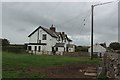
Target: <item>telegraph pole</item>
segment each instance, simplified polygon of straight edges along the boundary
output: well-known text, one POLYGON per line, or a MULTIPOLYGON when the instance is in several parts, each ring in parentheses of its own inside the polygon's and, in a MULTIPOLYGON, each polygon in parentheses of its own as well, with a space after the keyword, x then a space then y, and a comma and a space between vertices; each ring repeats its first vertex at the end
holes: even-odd
POLYGON ((91 61, 93 58, 93 17, 94 5, 92 5, 91 8, 91 61))
POLYGON ((93 31, 94 27, 93 29, 94 23, 94 13, 93 15, 94 11, 94 7, 97 6, 106 4, 110 3, 114 2, 113 1, 111 2, 101 3, 99 4, 91 5, 91 60, 93 60, 93 31))

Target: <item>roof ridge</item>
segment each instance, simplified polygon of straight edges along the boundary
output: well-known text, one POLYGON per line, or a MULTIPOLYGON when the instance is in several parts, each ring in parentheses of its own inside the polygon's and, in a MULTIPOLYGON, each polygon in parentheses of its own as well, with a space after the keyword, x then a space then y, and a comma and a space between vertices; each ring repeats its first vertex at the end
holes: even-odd
POLYGON ((68 38, 67 34, 62 34, 62 32, 55 32, 46 27, 41 25, 42 26, 37 27, 30 35, 27 36, 29 37, 33 34, 38 30, 41 28, 42 29, 46 32, 53 37, 57 38, 57 36, 58 38, 60 34, 63 39, 64 41, 65 37, 66 37, 68 41, 73 41, 69 38, 68 38))

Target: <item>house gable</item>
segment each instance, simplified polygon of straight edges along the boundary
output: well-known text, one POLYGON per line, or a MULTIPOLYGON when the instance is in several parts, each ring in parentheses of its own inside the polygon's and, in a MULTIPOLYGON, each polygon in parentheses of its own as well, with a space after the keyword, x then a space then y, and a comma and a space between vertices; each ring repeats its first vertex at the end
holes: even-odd
MULTIPOLYGON (((57 41, 61 41, 64 42, 69 41, 67 42, 72 42, 72 40, 68 38, 67 34, 66 34, 63 32, 56 32, 54 31, 41 26, 38 27, 38 28, 33 31, 30 35, 27 36, 30 37, 34 34, 40 29, 44 30, 44 31, 52 37, 55 38, 57 38, 57 41)), ((38 34, 39 34, 39 33, 38 32, 38 34)))
MULTIPOLYGON (((93 52, 105 52, 106 50, 107 49, 102 46, 98 44, 95 44, 93 47, 93 52)), ((87 50, 90 52, 91 52, 91 47, 87 50)))
POLYGON ((46 32, 51 36, 55 38, 59 37, 55 34, 55 33, 48 29, 40 26, 38 28, 33 31, 30 35, 27 36, 30 37, 37 31, 41 28, 42 29, 46 32))

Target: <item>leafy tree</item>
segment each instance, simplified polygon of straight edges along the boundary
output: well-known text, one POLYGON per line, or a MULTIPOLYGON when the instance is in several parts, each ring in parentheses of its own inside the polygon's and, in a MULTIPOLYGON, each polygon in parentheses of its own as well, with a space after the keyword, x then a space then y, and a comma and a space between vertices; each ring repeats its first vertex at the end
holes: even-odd
POLYGON ((75 46, 75 52, 77 52, 81 50, 79 49, 83 46, 75 46))
POLYGON ((76 46, 76 50, 74 51, 79 52, 80 51, 84 52, 88 52, 88 46, 76 46))
POLYGON ((5 39, 0 39, 0 44, 2 44, 2 46, 6 46, 10 45, 10 44, 9 40, 5 39))
POLYGON ((118 42, 112 42, 111 44, 110 42, 109 48, 113 49, 114 50, 120 50, 120 43, 118 42))

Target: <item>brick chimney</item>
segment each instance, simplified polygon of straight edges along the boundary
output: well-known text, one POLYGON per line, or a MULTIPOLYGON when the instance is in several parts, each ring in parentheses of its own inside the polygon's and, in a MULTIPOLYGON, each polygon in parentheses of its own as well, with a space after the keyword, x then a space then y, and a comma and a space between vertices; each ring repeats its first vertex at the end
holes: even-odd
POLYGON ((50 30, 53 30, 51 31, 56 32, 56 29, 53 25, 53 23, 50 28, 50 30))
POLYGON ((66 32, 62 32, 63 36, 65 33, 66 32))

